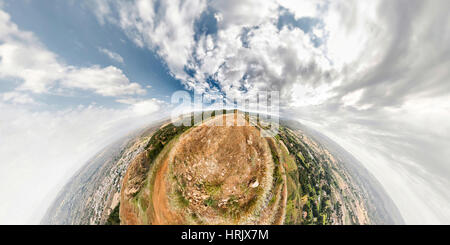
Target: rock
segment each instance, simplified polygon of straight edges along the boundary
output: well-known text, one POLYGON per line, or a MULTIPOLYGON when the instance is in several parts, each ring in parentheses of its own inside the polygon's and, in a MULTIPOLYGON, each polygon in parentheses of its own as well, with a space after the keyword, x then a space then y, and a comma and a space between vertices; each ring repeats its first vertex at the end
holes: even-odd
POLYGON ((253 188, 257 188, 259 186, 259 182, 257 179, 254 183, 250 184, 250 187, 253 188))

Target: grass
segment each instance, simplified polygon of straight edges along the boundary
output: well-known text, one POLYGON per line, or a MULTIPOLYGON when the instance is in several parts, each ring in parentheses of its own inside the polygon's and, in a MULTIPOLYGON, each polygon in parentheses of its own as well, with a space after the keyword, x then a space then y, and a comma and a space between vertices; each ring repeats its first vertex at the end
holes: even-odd
POLYGON ((226 204, 226 209, 222 209, 223 212, 225 217, 229 217, 234 220, 237 221, 240 219, 241 215, 241 210, 239 202, 235 196, 233 195, 232 195, 226 204))
POLYGON ((218 203, 217 204, 217 200, 216 200, 211 197, 207 198, 205 201, 204 199, 204 204, 207 206, 211 207, 216 208, 218 203))
POLYGON ((176 191, 176 199, 178 204, 183 208, 184 208, 188 207, 189 203, 190 202, 186 199, 181 191, 176 191))
MULTIPOLYGON (((285 147, 279 147, 279 148, 281 151, 282 158, 282 162, 285 162, 287 167, 286 171, 289 172, 297 171, 297 166, 294 159, 293 159, 287 151, 285 147)), ((281 146, 281 143, 279 143, 278 146, 281 146)))
POLYGON ((269 206, 271 206, 275 203, 277 196, 274 194, 273 193, 272 197, 269 202, 269 206))
POLYGON ((140 205, 144 213, 147 209, 148 207, 149 200, 148 200, 145 198, 142 197, 138 200, 140 201, 140 205))
POLYGON ((221 193, 222 189, 222 183, 206 183, 205 185, 204 183, 204 188, 208 195, 211 196, 217 196, 221 193))
POLYGON ((300 152, 298 152, 297 155, 302 161, 304 164, 305 160, 305 159, 302 153, 300 152))
POLYGON ((295 224, 295 222, 297 219, 298 215, 298 211, 295 207, 295 203, 291 200, 289 200, 286 205, 286 209, 285 222, 287 224, 295 224))

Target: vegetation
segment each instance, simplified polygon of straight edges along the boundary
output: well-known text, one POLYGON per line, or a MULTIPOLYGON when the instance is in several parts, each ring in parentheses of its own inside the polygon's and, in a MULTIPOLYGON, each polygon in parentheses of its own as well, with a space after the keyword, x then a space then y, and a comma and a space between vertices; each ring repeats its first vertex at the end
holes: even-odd
POLYGON ((204 188, 206 191, 210 196, 215 196, 219 195, 221 191, 222 183, 206 183, 205 185, 204 183, 204 188))
POLYGON ((210 197, 208 198, 204 201, 204 203, 205 205, 211 207, 217 207, 217 200, 216 200, 211 197, 210 197))
POLYGON ((189 205, 189 201, 185 198, 181 191, 177 191, 176 194, 177 201, 179 205, 183 208, 188 206, 189 205))
MULTIPOLYGON (((286 145, 291 157, 295 160, 298 170, 290 173, 287 177, 297 177, 297 181, 293 181, 294 183, 298 181, 299 186, 295 194, 291 191, 288 197, 288 201, 286 223, 313 224, 331 224, 331 213, 337 212, 336 207, 331 205, 330 199, 331 191, 331 186, 335 185, 334 179, 331 173, 330 165, 325 161, 321 161, 319 156, 315 156, 314 151, 310 149, 308 145, 301 142, 297 136, 288 129, 281 127, 277 137, 286 145), (302 220, 295 221, 293 214, 302 210, 302 220), (300 210, 295 209, 295 202, 300 203, 300 210)), ((293 183, 289 189, 295 188, 293 183)))
POLYGON ((109 217, 106 222, 106 225, 120 225, 120 216, 119 218, 120 202, 113 210, 109 216, 109 217))

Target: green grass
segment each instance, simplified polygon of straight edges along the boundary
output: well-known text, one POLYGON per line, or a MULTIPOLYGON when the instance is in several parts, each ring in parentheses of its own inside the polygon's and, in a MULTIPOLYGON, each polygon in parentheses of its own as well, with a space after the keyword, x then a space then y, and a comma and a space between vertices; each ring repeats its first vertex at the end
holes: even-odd
POLYGON ((181 191, 177 191, 176 194, 176 199, 178 204, 183 208, 187 207, 189 205, 189 201, 185 198, 181 191))
POLYGON ((208 195, 213 196, 218 196, 220 193, 222 189, 222 183, 206 183, 205 185, 204 183, 204 188, 208 195))
POLYGON ((287 224, 294 224, 295 221, 297 217, 298 216, 297 211, 295 208, 295 203, 291 200, 289 200, 286 205, 286 209, 285 222, 287 224))
POLYGON ((269 206, 271 206, 275 203, 276 199, 277 196, 274 194, 273 193, 271 200, 269 202, 269 206))
POLYGON ((298 151, 297 156, 300 157, 300 158, 304 164, 305 160, 305 159, 302 153, 300 151, 299 153, 298 151))
POLYGON ((216 200, 211 197, 207 198, 204 202, 204 204, 210 207, 216 208, 218 203, 217 204, 217 200, 216 200))
POLYGON ((232 195, 228 201, 227 202, 225 212, 225 216, 227 216, 236 221, 241 217, 241 210, 240 205, 236 197, 232 195))

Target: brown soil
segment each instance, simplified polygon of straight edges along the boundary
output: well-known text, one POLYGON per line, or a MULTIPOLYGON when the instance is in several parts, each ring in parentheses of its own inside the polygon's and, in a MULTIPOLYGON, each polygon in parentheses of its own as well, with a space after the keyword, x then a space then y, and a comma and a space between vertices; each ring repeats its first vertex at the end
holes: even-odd
MULTIPOLYGON (((270 151, 266 141, 261 137, 259 132, 254 126, 215 126, 217 122, 225 119, 217 117, 193 129, 181 139, 172 153, 171 160, 171 175, 176 180, 171 192, 173 196, 181 195, 188 202, 187 207, 183 207, 188 212, 207 224, 238 223, 255 204, 262 192, 268 188, 267 182, 267 168, 272 162, 270 151)), ((235 118, 235 120, 245 120, 242 118, 235 118)))
POLYGON ((168 159, 165 159, 160 169, 157 173, 155 179, 153 194, 152 200, 154 209, 154 215, 153 219, 151 223, 154 225, 168 225, 183 224, 183 218, 178 214, 170 209, 168 203, 166 182, 165 177, 167 173, 168 165, 168 159))

